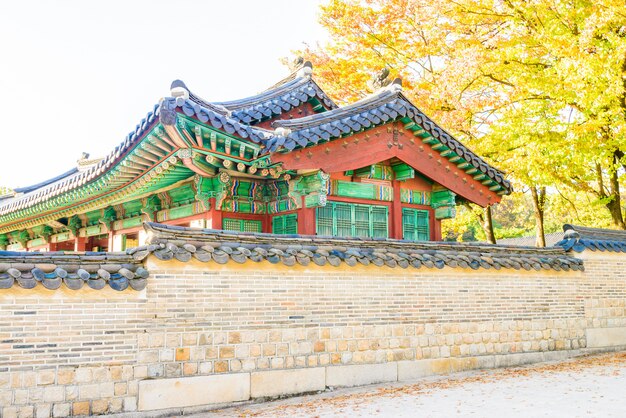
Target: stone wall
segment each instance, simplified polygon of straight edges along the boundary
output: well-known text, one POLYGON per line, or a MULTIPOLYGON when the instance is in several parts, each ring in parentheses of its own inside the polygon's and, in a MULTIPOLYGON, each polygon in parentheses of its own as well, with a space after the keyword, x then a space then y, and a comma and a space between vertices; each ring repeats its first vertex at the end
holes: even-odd
POLYGON ((174 412, 214 404, 385 381, 406 380, 439 373, 556 359, 596 350, 621 349, 626 343, 626 258, 620 254, 584 252, 585 272, 464 269, 406 269, 358 265, 334 267, 273 265, 268 262, 220 265, 215 263, 160 261, 151 255, 145 264, 151 274, 145 291, 81 290, 12 289, 0 290, 0 412, 2 417, 61 416, 142 411, 146 416, 165 409, 174 412))

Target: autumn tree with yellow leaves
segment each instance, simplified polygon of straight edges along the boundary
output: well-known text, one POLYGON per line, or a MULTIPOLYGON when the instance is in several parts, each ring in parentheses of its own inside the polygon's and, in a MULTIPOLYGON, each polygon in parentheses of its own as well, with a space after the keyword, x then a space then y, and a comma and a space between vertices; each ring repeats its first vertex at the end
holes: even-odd
MULTIPOLYGON (((383 68, 404 79, 405 92, 415 104, 496 166, 505 170, 516 186, 517 193, 526 193, 532 204, 538 245, 542 244, 546 217, 563 216, 563 211, 549 211, 568 204, 601 207, 592 223, 604 227, 608 218, 615 227, 626 229, 621 202, 622 179, 626 166, 626 10, 623 0, 578 1, 536 0, 332 0, 321 9, 320 23, 329 31, 330 42, 298 52, 316 65, 316 77, 331 95, 353 102, 367 90, 369 80, 383 68)), ((571 213, 588 212, 585 208, 575 208, 571 213)), ((560 221, 575 221, 580 218, 572 217, 560 221)))

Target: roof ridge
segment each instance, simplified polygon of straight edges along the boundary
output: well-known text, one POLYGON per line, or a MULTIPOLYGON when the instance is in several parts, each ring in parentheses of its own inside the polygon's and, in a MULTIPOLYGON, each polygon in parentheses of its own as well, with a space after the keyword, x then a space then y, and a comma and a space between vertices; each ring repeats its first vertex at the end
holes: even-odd
POLYGON ((289 119, 283 119, 272 122, 272 126, 277 128, 279 127, 291 129, 312 122, 328 120, 334 120, 343 117, 347 114, 354 113, 355 109, 362 107, 362 112, 382 104, 390 102, 394 99, 400 98, 400 91, 383 88, 353 103, 324 112, 307 116, 301 118, 289 119))
POLYGON ((152 222, 144 222, 144 229, 157 238, 187 238, 200 241, 213 242, 217 241, 221 238, 231 239, 235 238, 260 244, 269 242, 276 243, 285 242, 311 245, 316 244, 329 245, 336 243, 345 246, 358 246, 362 247, 373 246, 379 246, 383 243, 394 248, 404 248, 409 247, 426 250, 433 249, 469 252, 488 251, 492 253, 506 253, 512 250, 521 253, 538 253, 557 255, 564 255, 565 251, 559 247, 547 247, 541 248, 479 243, 474 242, 413 241, 394 239, 388 238, 384 239, 324 236, 312 235, 279 235, 268 233, 229 231, 216 229, 204 229, 169 225, 152 222))
POLYGON ((148 244, 132 250, 144 257, 151 253, 162 261, 174 259, 185 262, 194 258, 202 262, 212 261, 222 264, 232 260, 238 263, 267 261, 274 264, 280 262, 288 266, 299 264, 305 266, 309 264, 339 266, 342 262, 349 266, 356 266, 357 264, 407 268, 444 268, 499 269, 503 268, 531 270, 584 270, 583 260, 567 255, 562 248, 535 248, 456 244, 415 242, 383 239, 364 239, 234 232, 171 226, 147 222, 144 227, 148 232, 148 244))

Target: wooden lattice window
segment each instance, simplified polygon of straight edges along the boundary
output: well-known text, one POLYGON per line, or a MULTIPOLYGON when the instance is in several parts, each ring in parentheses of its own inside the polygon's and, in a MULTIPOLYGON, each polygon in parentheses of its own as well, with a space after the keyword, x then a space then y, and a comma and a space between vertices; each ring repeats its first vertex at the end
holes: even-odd
POLYGON ((319 235, 345 237, 361 237, 384 238, 388 238, 388 208, 384 206, 355 204, 339 202, 327 202, 326 206, 317 208, 316 217, 316 233, 319 235))
POLYGON ((223 230, 227 230, 245 232, 262 232, 262 222, 259 220, 249 220, 241 219, 223 218, 223 230))
POLYGON ((427 210, 421 210, 409 208, 403 208, 402 211, 403 235, 403 239, 415 241, 426 241, 430 240, 429 213, 427 210))
POLYGON ((284 215, 276 216, 272 217, 272 233, 277 234, 298 234, 297 213, 284 215))

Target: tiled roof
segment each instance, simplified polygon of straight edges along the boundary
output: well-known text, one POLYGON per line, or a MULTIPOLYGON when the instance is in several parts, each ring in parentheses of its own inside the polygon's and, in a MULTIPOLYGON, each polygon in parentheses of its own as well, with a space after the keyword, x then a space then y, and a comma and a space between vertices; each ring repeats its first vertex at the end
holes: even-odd
POLYGON ((152 110, 141 121, 132 132, 127 135, 123 141, 104 158, 99 162, 90 168, 83 171, 72 171, 40 184, 32 187, 23 188, 24 194, 18 194, 13 198, 0 201, 0 215, 16 211, 33 205, 82 186, 99 177, 116 164, 120 157, 135 145, 145 132, 152 128, 156 121, 159 115, 159 105, 155 105, 152 110))
POLYGON ((312 79, 308 77, 299 77, 276 88, 245 99, 234 101, 218 103, 232 111, 232 117, 242 122, 253 124, 270 118, 275 117, 315 98, 327 108, 332 109, 337 107, 334 102, 330 99, 312 79))
POLYGON ((312 66, 310 62, 306 62, 300 68, 270 88, 256 95, 237 100, 218 102, 210 102, 203 99, 189 90, 183 81, 177 80, 172 83, 172 87, 181 87, 189 92, 189 100, 196 104, 226 116, 226 115, 241 123, 253 125, 257 123, 280 115, 315 98, 328 109, 337 108, 336 104, 328 97, 311 77, 312 66))
POLYGON ((569 224, 565 224, 563 228, 565 232, 562 240, 556 244, 568 251, 572 250, 576 252, 582 252, 587 249, 594 251, 626 252, 626 231, 620 230, 614 230, 577 226, 569 224))
POLYGON ((16 252, 0 251, 0 289, 6 289, 16 285, 26 289, 35 288, 39 283, 44 287, 52 290, 57 289, 63 284, 68 288, 74 290, 80 289, 84 285, 97 290, 101 289, 108 285, 115 290, 122 291, 129 287, 135 290, 143 290, 147 283, 148 271, 128 253, 108 253, 98 252, 76 253, 52 252, 43 253, 35 252, 16 252))
POLYGON ((203 262, 213 261, 222 264, 232 261, 239 263, 267 261, 291 266, 297 264, 306 265, 310 264, 338 266, 343 263, 351 267, 358 264, 406 268, 452 268, 536 270, 584 270, 582 260, 569 256, 560 248, 531 248, 464 243, 418 242, 395 240, 385 240, 249 233, 180 227, 146 222, 143 227, 148 231, 150 246, 139 247, 142 257, 150 253, 162 260, 176 259, 185 262, 193 258, 203 262))
POLYGON ((504 178, 504 174, 491 166, 431 120, 407 99, 401 92, 398 84, 394 84, 366 98, 347 106, 310 116, 291 120, 277 120, 272 123, 273 127, 285 129, 285 135, 277 135, 270 139, 266 145, 269 152, 274 152, 282 148, 290 151, 298 147, 303 147, 338 138, 356 132, 402 118, 408 118, 419 125, 433 137, 509 192, 512 190, 510 182, 504 178))
POLYGON ((153 109, 117 147, 103 159, 89 168, 82 170, 74 169, 54 178, 36 185, 15 190, 15 192, 23 192, 10 198, 0 200, 0 215, 9 213, 32 206, 36 204, 85 185, 101 176, 118 163, 125 153, 137 145, 145 133, 149 131, 159 120, 166 124, 175 123, 174 112, 178 107, 186 116, 195 116, 202 122, 207 123, 230 134, 236 134, 244 138, 248 138, 256 143, 264 142, 271 136, 271 132, 243 124, 210 108, 198 105, 189 99, 168 97, 162 100, 160 104, 155 105, 153 109))
MULTIPOLYGON (((282 149, 288 150, 330 140, 371 127, 402 118, 409 118, 420 126, 434 138, 477 170, 504 190, 498 194, 510 192, 511 186, 500 171, 492 167, 438 126, 413 105, 395 88, 386 88, 368 98, 338 109, 310 77, 310 71, 303 71, 292 75, 266 92, 241 100, 218 103, 209 103, 192 94, 162 99, 110 154, 91 166, 68 172, 49 180, 33 186, 19 189, 12 196, 0 198, 0 215, 8 219, 18 211, 34 211, 30 215, 42 211, 35 205, 51 203, 54 198, 67 205, 76 197, 67 193, 98 182, 118 165, 136 147, 144 136, 160 122, 164 125, 176 124, 176 113, 180 112, 230 134, 234 134, 263 146, 262 155, 282 149), (257 122, 274 116, 314 98, 331 110, 311 116, 290 120, 276 120, 273 125, 279 129, 271 131, 251 126, 257 122)), ((183 82, 175 81, 172 87, 187 89, 183 82)), ((96 185, 92 191, 100 190, 102 185, 96 185)), ((301 70, 311 69, 305 65, 301 70)))
POLYGON ((32 191, 49 185, 53 183, 67 178, 77 173, 79 171, 76 167, 62 174, 34 185, 29 186, 25 187, 15 188, 13 191, 16 193, 27 193, 32 191))
POLYGON ((175 109, 180 108, 185 115, 197 117, 202 123, 207 123, 230 134, 236 134, 243 138, 247 138, 256 143, 265 143, 273 134, 269 131, 242 123, 226 114, 216 111, 214 106, 208 107, 203 104, 198 104, 192 100, 181 97, 174 98, 169 97, 162 100, 160 107, 160 120, 165 125, 172 125, 176 122, 175 115, 175 109))

